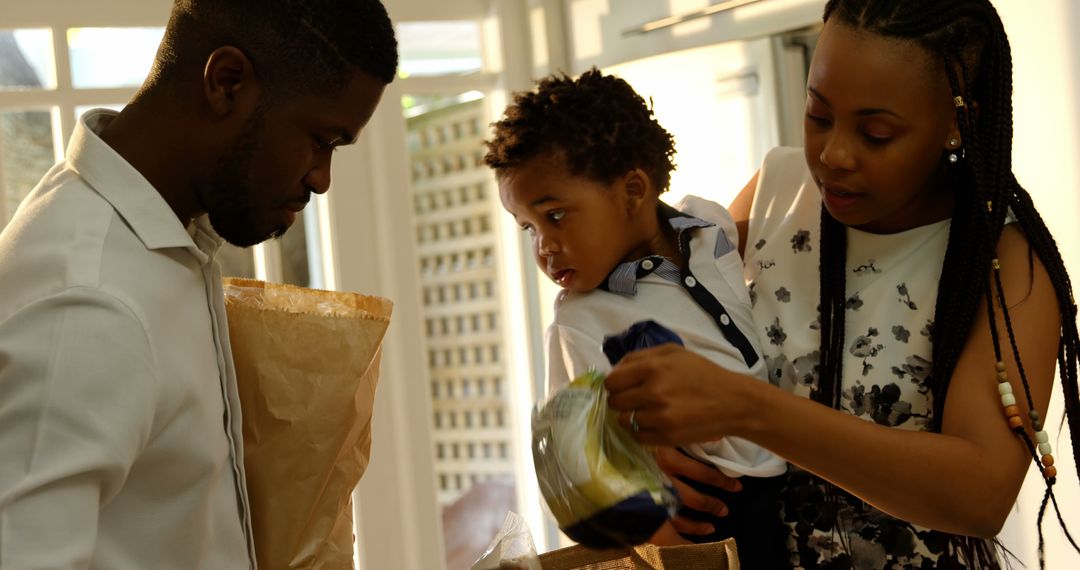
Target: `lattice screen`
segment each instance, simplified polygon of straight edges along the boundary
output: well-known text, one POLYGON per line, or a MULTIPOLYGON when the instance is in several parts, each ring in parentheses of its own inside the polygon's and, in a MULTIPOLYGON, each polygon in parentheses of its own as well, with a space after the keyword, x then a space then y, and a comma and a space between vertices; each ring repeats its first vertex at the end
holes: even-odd
POLYGON ((511 434, 508 415, 505 356, 501 331, 503 311, 498 296, 493 217, 501 214, 492 174, 482 162, 485 116, 483 100, 474 100, 425 113, 408 120, 408 139, 412 170, 418 248, 434 416, 435 465, 440 502, 447 505, 478 482, 495 477, 512 477, 511 434))

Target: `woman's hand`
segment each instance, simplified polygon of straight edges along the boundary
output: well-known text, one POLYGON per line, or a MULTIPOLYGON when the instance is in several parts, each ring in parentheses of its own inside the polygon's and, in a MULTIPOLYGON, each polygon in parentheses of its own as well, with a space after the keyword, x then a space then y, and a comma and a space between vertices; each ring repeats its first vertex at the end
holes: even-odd
MULTIPOLYGON (((733 415, 731 400, 737 398, 735 390, 739 384, 738 375, 725 370, 706 359, 672 343, 631 353, 622 359, 606 378, 605 385, 609 392, 608 405, 619 413, 619 422, 644 443, 660 445, 656 453, 657 463, 671 479, 679 495, 682 505, 690 509, 722 516, 728 515, 727 506, 720 500, 697 491, 679 477, 731 491, 741 491, 740 482, 711 467, 689 457, 671 446, 715 440, 727 435, 726 428, 733 415)), ((677 532, 689 535, 706 535, 715 531, 710 524, 677 516, 671 522, 677 532)))
POLYGON ((706 359, 673 344, 668 344, 631 353, 621 360, 606 377, 605 385, 609 392, 608 405, 619 414, 619 421, 643 443, 657 445, 672 446, 716 440, 731 434, 730 430, 746 413, 739 404, 745 400, 737 395, 747 382, 760 383, 723 369, 706 359))
MULTIPOLYGON (((687 508, 725 517, 728 513, 728 507, 719 499, 700 493, 682 481, 679 477, 685 478, 733 492, 740 491, 742 487, 738 479, 728 477, 718 470, 700 462, 671 447, 661 447, 656 450, 657 463, 664 472, 668 474, 678 494, 681 504, 687 508)), ((707 535, 714 533, 714 528, 710 524, 681 517, 674 517, 671 522, 675 530, 682 534, 693 535, 707 535)))

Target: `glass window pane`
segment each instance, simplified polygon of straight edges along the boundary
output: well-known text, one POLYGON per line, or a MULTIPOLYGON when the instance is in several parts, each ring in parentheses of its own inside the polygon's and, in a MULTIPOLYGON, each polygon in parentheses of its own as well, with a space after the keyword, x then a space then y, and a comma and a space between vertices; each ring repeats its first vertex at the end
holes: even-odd
MULTIPOLYGON (((284 283, 305 287, 315 286, 311 283, 309 268, 308 233, 309 216, 314 212, 315 204, 309 204, 300 215, 297 215, 295 222, 280 239, 281 262, 282 268, 282 279, 284 283)), ((318 247, 318 243, 314 242, 314 246, 318 247)))
POLYGON ((51 29, 0 29, 0 90, 51 89, 56 88, 56 78, 53 54, 51 29))
POLYGON ((216 257, 220 265, 223 277, 238 277, 252 279, 256 278, 254 259, 254 250, 250 248, 239 248, 230 244, 223 244, 216 257))
POLYGON ((481 389, 482 384, 472 379, 498 377, 510 372, 499 358, 503 333, 493 326, 486 330, 479 326, 501 310, 497 300, 477 298, 487 285, 498 277, 496 265, 477 263, 496 247, 498 236, 493 226, 480 221, 503 214, 493 192, 477 192, 477 188, 494 185, 493 174, 474 154, 483 151, 482 141, 489 121, 482 92, 437 96, 404 96, 403 104, 407 127, 407 147, 413 179, 415 223, 433 238, 417 243, 422 289, 433 292, 422 316, 441 322, 443 334, 429 339, 430 347, 446 356, 429 363, 432 380, 445 382, 441 397, 432 402, 435 414, 446 413, 449 421, 435 424, 435 441, 456 440, 462 445, 460 456, 439 457, 436 450, 435 468, 438 473, 453 473, 453 485, 439 485, 438 498, 442 507, 448 570, 468 569, 495 534, 507 510, 517 510, 515 470, 512 454, 508 453, 514 437, 508 421, 511 403, 505 393, 481 389), (442 267, 435 271, 424 271, 425 267, 442 267), (497 456, 494 449, 506 450, 497 456))
MULTIPOLYGON (((471 120, 466 124, 457 123, 448 128, 439 128, 417 132, 408 132, 407 141, 409 150, 413 152, 446 143, 449 140, 459 140, 463 138, 472 138, 476 135, 486 135, 486 125, 482 127, 479 120, 471 120)), ((406 119, 435 111, 439 109, 450 107, 478 100, 483 98, 483 93, 479 91, 469 91, 453 95, 403 95, 402 102, 406 119)), ((418 174, 425 172, 424 165, 420 165, 412 170, 418 174)), ((419 212, 425 208, 417 208, 419 212)))
POLYGON ((124 103, 111 103, 109 104, 101 104, 93 105, 75 106, 74 113, 76 122, 88 111, 98 108, 103 108, 118 111, 122 110, 126 104, 124 103))
POLYGON ((470 21, 450 22, 412 22, 397 24, 396 30, 400 53, 399 73, 402 77, 464 74, 478 72, 482 69, 482 57, 478 22, 470 21))
POLYGON ((52 113, 46 110, 18 111, 0 113, 0 190, 3 202, 0 206, 0 228, 10 220, 19 204, 55 162, 55 157, 52 122, 52 113))
POLYGON ((165 28, 72 28, 67 30, 73 86, 77 88, 98 88, 135 87, 141 84, 149 72, 165 28))

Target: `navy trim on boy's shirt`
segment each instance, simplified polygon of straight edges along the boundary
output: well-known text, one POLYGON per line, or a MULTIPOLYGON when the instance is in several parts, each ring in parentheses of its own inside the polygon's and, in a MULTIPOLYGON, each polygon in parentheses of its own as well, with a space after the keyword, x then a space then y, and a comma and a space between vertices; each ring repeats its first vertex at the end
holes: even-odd
MULTIPOLYGON (((636 296, 636 281, 653 272, 668 281, 679 283, 682 277, 679 267, 673 262, 665 257, 655 255, 619 264, 598 288, 626 296, 636 296)), ((661 214, 680 237, 684 231, 691 229, 711 227, 715 224, 681 212, 666 204, 660 203, 661 214)), ((725 235, 721 241, 729 243, 725 235)), ((716 251, 720 251, 720 239, 716 251)), ((722 237, 724 232, 719 232, 722 237)))
MULTIPOLYGON (((754 366, 760 358, 750 341, 738 327, 718 299, 696 280, 689 268, 691 230, 715 226, 715 224, 681 212, 661 202, 661 214, 676 232, 679 249, 687 261, 687 267, 685 271, 669 259, 655 255, 619 264, 597 288, 629 297, 636 296, 638 280, 652 273, 668 281, 680 284, 700 307, 710 315, 727 341, 739 350, 748 367, 754 366)), ((714 260, 736 249, 721 229, 714 247, 714 260)))

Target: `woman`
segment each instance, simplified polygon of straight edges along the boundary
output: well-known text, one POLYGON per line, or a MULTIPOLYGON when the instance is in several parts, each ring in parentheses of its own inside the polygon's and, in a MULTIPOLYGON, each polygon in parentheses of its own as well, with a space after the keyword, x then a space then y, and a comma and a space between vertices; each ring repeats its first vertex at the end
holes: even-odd
MULTIPOLYGON (((609 376, 610 404, 645 444, 676 445, 731 435, 749 439, 787 458, 792 466, 780 513, 790 530, 789 549, 796 567, 998 567, 1000 562, 991 540, 1001 528, 1033 459, 1045 476, 1048 498, 1057 475, 1043 421, 1059 361, 1070 430, 1080 434, 1076 372, 1078 340, 1070 283, 1051 235, 1011 171, 1011 54, 1001 21, 988 0, 831 0, 808 77, 805 151, 775 150, 730 209, 746 230, 741 243, 754 294, 754 315, 774 386, 753 382, 670 346, 628 356, 609 376)), ((659 457, 670 473, 729 488, 725 478, 665 450, 659 457)), ((723 506, 683 486, 679 488, 688 505, 720 514, 723 506)), ((704 534, 708 526, 682 519, 674 522, 683 534, 704 534)), ((1080 457, 1080 447, 1072 441, 1073 461, 1080 457)))

